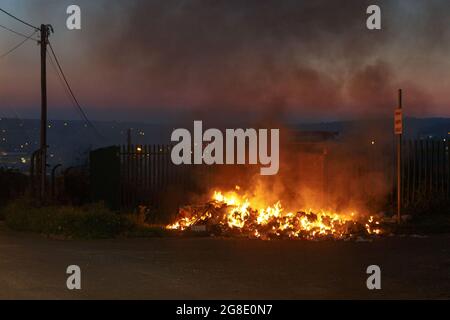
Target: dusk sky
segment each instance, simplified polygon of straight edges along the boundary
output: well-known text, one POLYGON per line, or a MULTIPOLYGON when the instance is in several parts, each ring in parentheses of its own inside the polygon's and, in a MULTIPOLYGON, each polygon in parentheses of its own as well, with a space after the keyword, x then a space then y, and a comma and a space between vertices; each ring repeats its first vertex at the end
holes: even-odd
MULTIPOLYGON (((366 116, 391 115, 396 105, 396 90, 404 88, 404 107, 407 115, 422 116, 450 116, 450 58, 450 0, 419 0, 363 1, 239 0, 161 0, 157 1, 131 0, 72 0, 68 1, 34 0, 0 0, 0 7, 35 25, 51 23, 55 30, 50 39, 76 95, 91 118, 98 120, 137 120, 151 122, 155 115, 192 113, 200 116, 226 113, 232 116, 247 115, 279 115, 309 120, 345 119, 366 116), (82 12, 82 31, 66 29, 66 7, 71 4, 80 5, 82 12), (366 9, 371 3, 381 6, 382 29, 371 31, 366 28, 366 9)), ((11 54, 0 60, 0 117, 12 117, 17 114, 24 118, 39 117, 40 83, 39 47, 31 40, 11 54)), ((49 118, 78 118, 49 64, 49 118)), ((0 56, 24 39, 0 28, 0 56)), ((33 31, 0 12, 0 24, 26 34, 33 31)))

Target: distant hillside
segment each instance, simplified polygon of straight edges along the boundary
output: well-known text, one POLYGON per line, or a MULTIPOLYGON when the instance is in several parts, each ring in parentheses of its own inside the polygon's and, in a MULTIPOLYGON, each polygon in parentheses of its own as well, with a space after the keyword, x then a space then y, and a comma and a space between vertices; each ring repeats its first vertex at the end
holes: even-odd
MULTIPOLYGON (((406 118, 404 121, 404 136, 406 139, 427 138, 445 138, 449 137, 450 129, 450 118, 406 118)), ((393 119, 375 119, 373 120, 336 121, 335 122, 313 123, 308 123, 296 125, 296 127, 302 130, 307 130, 335 131, 344 134, 347 132, 355 130, 364 130, 364 126, 370 128, 377 127, 387 131, 388 132, 393 132, 393 119)))
MULTIPOLYGON (((81 121, 59 121, 49 121, 48 134, 49 152, 51 164, 61 163, 67 166, 76 164, 86 161, 89 150, 104 146, 111 145, 126 144, 127 129, 132 127, 132 144, 149 144, 168 143, 173 127, 166 125, 131 122, 94 122, 95 127, 101 133, 101 137, 97 135, 93 129, 81 121)), ((18 153, 30 155, 39 146, 39 120, 8 119, 2 118, 0 122, 0 152, 18 153)), ((308 123, 289 125, 295 129, 307 131, 328 131, 339 132, 341 136, 355 134, 392 135, 392 119, 376 119, 374 120, 340 121, 321 123, 308 123)), ((405 138, 450 138, 450 118, 406 118, 405 123, 405 138)))

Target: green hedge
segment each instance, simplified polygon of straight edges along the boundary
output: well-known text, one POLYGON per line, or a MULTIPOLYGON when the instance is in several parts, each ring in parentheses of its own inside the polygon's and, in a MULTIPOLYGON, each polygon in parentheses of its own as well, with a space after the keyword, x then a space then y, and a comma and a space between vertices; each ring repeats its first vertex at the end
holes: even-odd
POLYGON ((39 207, 23 201, 16 201, 2 209, 5 220, 7 226, 13 230, 35 232, 50 235, 58 235, 70 238, 81 238, 85 239, 100 238, 112 238, 134 227, 133 223, 125 217, 111 211, 102 204, 95 204, 82 207, 62 206, 49 206, 39 207))

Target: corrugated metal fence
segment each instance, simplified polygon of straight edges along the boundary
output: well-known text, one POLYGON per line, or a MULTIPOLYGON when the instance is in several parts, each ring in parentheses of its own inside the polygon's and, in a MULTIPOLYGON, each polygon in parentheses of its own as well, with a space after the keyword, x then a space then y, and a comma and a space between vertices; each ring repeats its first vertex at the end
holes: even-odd
POLYGON ((120 157, 121 169, 121 207, 130 208, 142 204, 156 204, 161 194, 169 184, 174 184, 183 185, 186 178, 186 173, 183 167, 174 166, 170 160, 170 155, 171 145, 130 145, 121 147, 120 157))
POLYGON ((412 205, 419 201, 425 201, 432 198, 446 199, 450 199, 450 170, 449 141, 428 139, 426 140, 411 140, 403 141, 402 156, 403 163, 402 172, 402 197, 405 206, 412 205))
MULTIPOLYGON (((137 145, 121 146, 119 154, 120 162, 120 208, 135 208, 139 205, 147 205, 157 209, 161 208, 166 203, 174 207, 172 211, 176 212, 176 207, 188 199, 187 194, 201 191, 198 187, 198 182, 201 181, 202 187, 207 188, 209 179, 214 170, 214 166, 200 165, 184 165, 176 166, 170 160, 171 146, 163 144, 159 145, 137 145)), ((404 206, 414 206, 416 202, 425 201, 431 198, 450 199, 450 168, 449 141, 437 140, 409 140, 403 142, 402 196, 404 206)))
POLYGON ((121 185, 120 189, 121 203, 121 208, 135 208, 139 205, 145 205, 163 212, 162 215, 167 215, 167 211, 176 212, 178 206, 184 204, 187 199, 187 193, 191 192, 195 192, 198 187, 198 181, 205 182, 205 188, 211 168, 207 166, 174 165, 171 160, 172 145, 159 144, 161 145, 136 145, 122 146, 120 149, 120 177, 121 185))

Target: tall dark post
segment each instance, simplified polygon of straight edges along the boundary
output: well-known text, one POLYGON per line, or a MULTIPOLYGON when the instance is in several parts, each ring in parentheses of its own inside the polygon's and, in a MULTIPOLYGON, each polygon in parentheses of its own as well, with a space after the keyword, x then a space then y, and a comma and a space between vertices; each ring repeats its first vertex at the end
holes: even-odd
POLYGON ((131 129, 129 129, 131 128, 127 129, 127 145, 129 149, 130 149, 132 141, 131 134, 131 129))
POLYGON ((48 25, 41 24, 40 30, 41 42, 40 40, 41 62, 41 111, 40 134, 40 151, 41 155, 40 160, 40 175, 41 179, 40 184, 40 195, 42 200, 45 200, 46 192, 46 178, 47 144, 47 92, 46 69, 46 58, 49 30, 48 25))
MULTIPOLYGON (((401 132, 397 134, 398 138, 397 139, 397 219, 398 223, 401 223, 401 200, 402 202, 401 195, 401 183, 402 163, 402 159, 401 155, 402 147, 402 134, 401 132)), ((401 111, 402 107, 402 89, 399 89, 398 94, 398 103, 399 103, 398 107, 401 111)))

